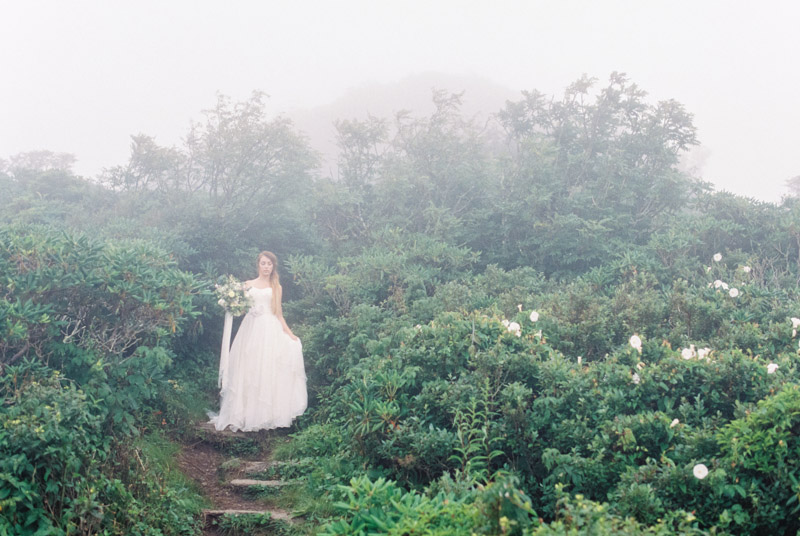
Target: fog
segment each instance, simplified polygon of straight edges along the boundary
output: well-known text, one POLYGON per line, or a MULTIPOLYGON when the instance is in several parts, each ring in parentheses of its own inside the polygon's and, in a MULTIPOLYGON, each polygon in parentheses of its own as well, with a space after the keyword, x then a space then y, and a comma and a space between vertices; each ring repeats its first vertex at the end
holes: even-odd
MULTIPOLYGON (((676 99, 693 113, 701 144, 689 161, 718 189, 773 202, 786 192, 785 180, 800 174, 800 105, 800 74, 794 66, 800 46, 800 34, 796 29, 800 6, 795 2, 734 3, 721 1, 591 2, 496 1, 492 2, 440 1, 369 2, 348 0, 335 2, 200 2, 196 1, 78 2, 0 2, 0 159, 19 152, 43 149, 76 155, 75 172, 90 177, 127 159, 131 134, 143 133, 155 136, 160 145, 178 143, 191 121, 214 104, 217 92, 244 100, 256 89, 268 93, 271 112, 288 114, 310 131, 309 116, 329 121, 331 109, 342 109, 354 115, 369 112, 382 114, 415 105, 402 99, 410 92, 390 90, 409 82, 477 93, 490 86, 500 101, 530 88, 557 95, 584 73, 604 81, 612 71, 623 71, 655 100, 676 99), (398 102, 378 103, 357 96, 382 92, 398 102), (335 102, 357 102, 352 107, 332 108, 335 102)), ((330 141, 318 127, 311 139, 318 145, 330 141)))

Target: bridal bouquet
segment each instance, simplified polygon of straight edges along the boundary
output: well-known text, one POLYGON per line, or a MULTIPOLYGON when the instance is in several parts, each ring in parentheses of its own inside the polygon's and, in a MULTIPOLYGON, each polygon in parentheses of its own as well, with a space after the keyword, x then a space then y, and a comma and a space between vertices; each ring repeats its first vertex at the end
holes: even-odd
POLYGON ((246 313, 252 305, 252 298, 246 291, 245 285, 230 275, 220 277, 215 287, 215 293, 218 298, 218 303, 225 311, 233 316, 240 316, 246 313))

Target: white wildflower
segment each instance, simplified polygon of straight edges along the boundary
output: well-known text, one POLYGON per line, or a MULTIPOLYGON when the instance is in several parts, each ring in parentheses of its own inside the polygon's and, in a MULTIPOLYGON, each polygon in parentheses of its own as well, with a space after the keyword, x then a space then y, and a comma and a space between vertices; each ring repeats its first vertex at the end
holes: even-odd
POLYGON ((742 271, 746 273, 750 273, 751 271, 751 267, 747 266, 743 266, 742 269, 742 271))
POLYGON ((792 327, 796 329, 796 328, 800 327, 800 318, 794 317, 793 317, 790 319, 792 323, 792 327))
POLYGON ((695 477, 702 480, 708 475, 708 468, 703 464, 696 464, 693 469, 693 473, 695 477))
POLYGON ((518 304, 517 307, 519 312, 523 311, 522 310, 522 304, 518 304))
POLYGON ((676 426, 680 423, 679 419, 675 418, 676 419, 673 419, 670 425, 670 428, 672 428, 676 426))
POLYGON ((522 336, 521 335, 521 326, 516 322, 510 322, 507 327, 508 331, 513 333, 518 337, 522 336))
POLYGON ((729 295, 733 298, 735 298, 739 296, 739 292, 737 288, 731 288, 729 291, 729 295))
POLYGON ((633 373, 632 378, 633 383, 635 384, 639 384, 641 380, 640 376, 636 373, 633 373))
POLYGON ((710 273, 711 267, 711 266, 707 266, 706 269, 707 274, 709 271, 710 273))
POLYGON ((637 335, 634 334, 634 335, 630 337, 629 342, 630 346, 634 348, 640 353, 642 352, 642 342, 641 338, 637 335))
POLYGON ((507 319, 503 319, 502 322, 503 325, 508 328, 510 324, 510 323, 507 319))
POLYGON ((698 349, 697 351, 697 355, 698 359, 708 359, 709 353, 710 355, 711 349, 707 347, 706 348, 698 349))
POLYGON ((640 371, 641 370, 645 368, 645 364, 643 362, 639 362, 638 364, 637 362, 637 367, 640 371))
POLYGON ((769 365, 768 363, 767 370, 768 374, 772 374, 776 372, 776 371, 779 367, 779 365, 774 363, 770 363, 769 365))
POLYGON ((530 318, 531 322, 537 322, 539 318, 539 313, 536 311, 532 311, 529 318, 530 318))
POLYGON ((722 260, 722 256, 720 253, 716 253, 715 255, 714 253, 713 259, 715 262, 719 262, 722 260))
POLYGON ((691 348, 685 348, 681 350, 681 355, 683 359, 687 360, 692 359, 695 355, 695 351, 691 348))
POLYGON ((720 288, 720 287, 725 284, 720 280, 718 279, 719 280, 715 280, 713 284, 714 288, 720 288))
POLYGON ((582 356, 578 356, 577 359, 577 363, 580 365, 582 362, 582 356))

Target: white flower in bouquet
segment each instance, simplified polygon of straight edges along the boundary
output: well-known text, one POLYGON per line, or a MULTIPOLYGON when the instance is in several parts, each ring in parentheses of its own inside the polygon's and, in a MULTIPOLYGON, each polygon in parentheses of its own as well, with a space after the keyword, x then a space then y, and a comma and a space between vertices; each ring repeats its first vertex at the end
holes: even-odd
POLYGON ((694 476, 698 479, 704 479, 708 474, 708 468, 703 464, 698 464, 694 466, 693 471, 694 476))
POLYGON ((232 276, 228 275, 221 278, 221 282, 215 285, 215 292, 219 298, 217 303, 228 313, 234 316, 240 316, 246 313, 252 305, 252 300, 243 283, 237 280, 232 276))

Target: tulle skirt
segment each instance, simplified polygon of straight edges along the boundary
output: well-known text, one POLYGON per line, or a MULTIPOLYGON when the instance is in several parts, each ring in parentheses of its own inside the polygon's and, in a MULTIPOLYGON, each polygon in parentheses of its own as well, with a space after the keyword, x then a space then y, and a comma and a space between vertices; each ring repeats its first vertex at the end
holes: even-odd
POLYGON ((307 407, 306 377, 303 360, 301 342, 290 338, 283 330, 280 321, 272 313, 255 314, 251 312, 244 317, 230 350, 228 369, 221 381, 221 407, 218 415, 210 414, 211 422, 218 431, 229 427, 234 431, 256 431, 290 426, 295 418, 302 414, 307 407))

